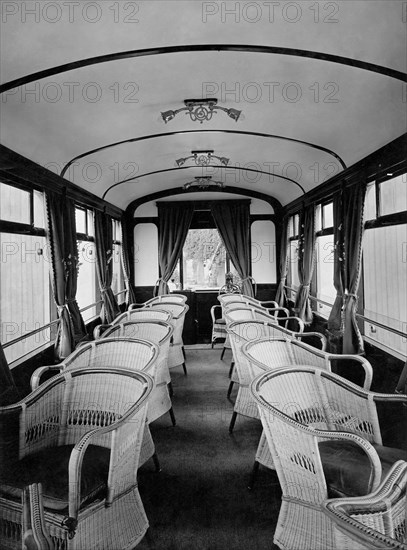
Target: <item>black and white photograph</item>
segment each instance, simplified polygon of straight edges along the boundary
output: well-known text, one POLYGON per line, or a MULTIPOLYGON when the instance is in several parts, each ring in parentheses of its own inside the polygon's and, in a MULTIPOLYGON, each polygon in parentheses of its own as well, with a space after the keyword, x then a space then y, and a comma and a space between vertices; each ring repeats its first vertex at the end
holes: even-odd
POLYGON ((0 0, 0 550, 407 550, 407 0, 0 0))

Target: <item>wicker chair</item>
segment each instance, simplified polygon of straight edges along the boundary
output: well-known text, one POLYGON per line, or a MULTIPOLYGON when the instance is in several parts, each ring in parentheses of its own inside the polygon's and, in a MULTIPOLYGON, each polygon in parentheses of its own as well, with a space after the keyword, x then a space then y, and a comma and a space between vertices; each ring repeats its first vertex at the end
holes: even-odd
POLYGON ((152 302, 144 309, 159 310, 163 310, 172 314, 171 323, 174 329, 173 340, 170 346, 168 365, 170 369, 180 365, 182 365, 185 374, 187 374, 185 359, 185 355, 182 335, 185 317, 189 309, 188 305, 179 303, 162 301, 160 302, 152 302))
MULTIPOLYGON (((103 338, 96 341, 85 343, 79 347, 62 362, 56 365, 44 366, 35 370, 31 378, 31 386, 34 391, 41 382, 41 378, 47 373, 55 373, 78 368, 109 368, 113 367, 146 372, 155 378, 156 364, 159 353, 159 347, 153 343, 144 340, 128 339, 103 338)), ((148 424, 146 424, 140 460, 140 465, 144 464, 148 459, 153 458, 157 472, 160 468, 155 447, 148 424)))
MULTIPOLYGON (((296 333, 283 328, 273 322, 267 321, 254 320, 250 321, 235 321, 228 325, 228 332, 233 354, 239 388, 234 407, 234 411, 229 430, 232 432, 237 415, 240 414, 254 418, 259 418, 256 404, 252 401, 249 389, 249 385, 252 379, 252 376, 249 370, 249 363, 247 358, 242 351, 243 345, 249 342, 256 342, 263 339, 271 340, 284 338, 288 340, 297 339, 302 341, 310 338, 319 340, 321 349, 326 350, 327 342, 325 336, 320 333, 315 332, 303 333, 296 333)), ((234 384, 233 378, 229 384, 228 393, 229 398, 234 384)), ((289 362, 290 356, 287 352, 283 365, 289 362)))
MULTIPOLYGON (((371 386, 373 374, 373 369, 370 363, 364 358, 358 355, 332 354, 312 347, 302 342, 280 338, 272 340, 265 339, 249 342, 243 345, 240 352, 246 360, 245 366, 249 373, 249 384, 257 375, 285 365, 298 365, 305 364, 314 366, 327 371, 332 371, 332 364, 339 359, 350 374, 355 372, 355 366, 359 365, 362 371, 364 389, 369 390, 371 386)), ((249 487, 253 487, 260 463, 266 467, 274 469, 274 463, 271 456, 265 433, 261 435, 257 450, 249 487)), ((247 411, 250 407, 252 411, 254 405, 250 390, 244 393, 242 398, 244 405, 240 408, 247 411)), ((234 411, 231 424, 236 417, 234 411)))
POLYGON ((407 459, 407 452, 383 446, 376 402, 392 402, 407 403, 407 395, 380 394, 367 391, 337 375, 318 368, 303 366, 279 368, 256 377, 251 384, 251 392, 258 405, 262 422, 282 490, 282 502, 273 542, 281 548, 301 550, 337 549, 334 537, 333 523, 323 511, 323 503, 327 498, 340 497, 356 497, 366 495, 377 489, 382 479, 396 461, 407 459))
POLYGON ((22 533, 22 524, 27 525, 27 517, 23 517, 22 495, 25 487, 40 482, 43 488, 44 516, 44 531, 48 533, 55 549, 86 550, 98 549, 111 550, 134 547, 146 533, 148 522, 137 486, 137 473, 148 399, 153 387, 153 380, 148 374, 113 368, 89 369, 83 368, 66 371, 49 380, 18 403, 0 408, 0 421, 7 425, 13 418, 17 425, 13 450, 9 449, 9 459, 2 464, 0 490, 0 545, 2 549, 21 548, 23 537, 27 543, 27 533, 22 533))
POLYGON ((407 463, 403 461, 397 461, 385 479, 375 492, 362 497, 344 498, 327 500, 322 504, 323 510, 334 524, 334 535, 336 547, 345 550, 401 549, 407 550, 407 532, 406 523, 407 503, 406 496, 407 474, 407 463))
POLYGON ((187 300, 187 297, 181 294, 172 293, 170 294, 166 294, 154 297, 141 304, 135 303, 129 305, 128 310, 139 309, 139 308, 147 306, 152 303, 163 302, 171 302, 185 304, 187 300))
MULTIPOLYGON (((249 320, 258 320, 275 323, 280 326, 276 315, 272 315, 264 308, 257 308, 244 303, 238 304, 231 302, 225 306, 225 318, 227 327, 231 322, 242 320, 246 321, 249 320)), ((304 324, 302 320, 296 317, 286 317, 287 320, 285 324, 295 321, 295 328, 296 332, 303 332, 304 328, 304 324)), ((239 383, 239 379, 236 370, 234 368, 234 361, 232 361, 230 372, 231 382, 235 383, 239 383)), ((228 334, 228 337, 225 346, 231 347, 228 334)))
POLYGON ((111 324, 103 324, 96 326, 93 332, 93 336, 95 340, 99 339, 104 332, 113 325, 118 324, 129 321, 133 321, 154 320, 170 323, 172 318, 172 314, 167 311, 161 310, 156 309, 152 310, 144 308, 145 309, 134 309, 130 311, 127 311, 117 316, 111 324))
POLYGON ((156 361, 155 386, 149 402, 148 415, 149 424, 169 411, 172 423, 175 427, 176 423, 168 387, 171 381, 168 366, 168 357, 173 328, 170 324, 162 321, 144 321, 130 321, 114 325, 103 333, 102 338, 107 338, 114 339, 118 338, 147 340, 157 345, 159 349, 159 354, 156 361))

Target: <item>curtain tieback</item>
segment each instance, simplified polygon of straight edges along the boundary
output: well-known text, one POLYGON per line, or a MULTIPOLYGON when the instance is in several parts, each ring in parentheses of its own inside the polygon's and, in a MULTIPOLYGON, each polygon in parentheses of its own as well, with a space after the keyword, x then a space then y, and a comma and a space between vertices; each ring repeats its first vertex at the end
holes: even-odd
POLYGON ((302 287, 305 289, 309 289, 310 288, 310 284, 302 284, 302 287))
POLYGON ((66 303, 62 305, 57 305, 57 310, 59 318, 62 314, 65 308, 66 309, 67 309, 67 305, 66 303))
POLYGON ((344 295, 345 300, 348 297, 352 297, 356 300, 358 300, 358 295, 354 293, 345 292, 344 295))

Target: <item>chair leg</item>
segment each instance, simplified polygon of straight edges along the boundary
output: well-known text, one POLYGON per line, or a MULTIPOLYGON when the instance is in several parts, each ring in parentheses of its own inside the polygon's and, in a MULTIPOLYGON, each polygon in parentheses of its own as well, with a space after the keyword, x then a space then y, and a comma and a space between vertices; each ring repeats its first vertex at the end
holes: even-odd
POLYGON ((237 416, 237 412, 234 411, 233 413, 229 427, 229 433, 232 433, 233 431, 237 416))
POLYGON ((168 385, 169 394, 170 398, 172 398, 174 394, 173 389, 172 382, 169 382, 168 385))
POLYGON ((184 359, 185 361, 186 357, 184 346, 182 346, 182 351, 184 359))
POLYGON ((176 425, 176 421, 175 417, 172 406, 169 410, 170 418, 171 416, 172 425, 174 426, 176 425))
POLYGON ((233 370, 235 364, 234 361, 232 361, 230 366, 229 373, 228 377, 231 378, 231 377, 233 370))
POLYGON ((222 350, 221 356, 220 359, 222 360, 226 349, 225 345, 222 350))
POLYGON ((253 489, 259 468, 259 462, 257 461, 255 461, 253 467, 249 482, 248 488, 249 490, 253 489))
POLYGON ((227 391, 227 396, 229 399, 233 388, 234 383, 232 380, 229 385, 228 392, 227 391))
POLYGON ((154 453, 153 456, 152 456, 155 467, 155 469, 157 473, 161 471, 161 469, 157 454, 158 453, 154 453))
POLYGON ((182 366, 183 366, 184 374, 187 375, 187 371, 185 361, 182 366))

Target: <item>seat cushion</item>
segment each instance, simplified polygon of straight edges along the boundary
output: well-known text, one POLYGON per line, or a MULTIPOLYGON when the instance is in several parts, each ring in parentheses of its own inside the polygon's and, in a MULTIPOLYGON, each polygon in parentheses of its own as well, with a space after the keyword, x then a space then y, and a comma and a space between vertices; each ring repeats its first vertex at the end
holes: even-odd
MULTIPOLYGON (((32 482, 42 482, 44 506, 49 509, 56 511, 65 511, 68 507, 68 465, 73 445, 65 445, 67 446, 51 447, 25 457, 21 460, 2 466, 0 477, 0 495, 14 500, 21 501, 22 488, 32 482)), ((98 498, 106 498, 107 480, 110 456, 110 449, 90 445, 86 452, 82 466, 81 485, 81 506, 86 504, 98 498)))
POLYGON ((215 320, 215 324, 224 325, 226 325, 226 320, 224 318, 220 318, 215 320))
MULTIPOLYGON (((370 461, 368 457, 361 447, 351 441, 337 440, 332 441, 324 441, 319 443, 319 448, 326 481, 330 498, 338 497, 366 495, 369 491, 369 478, 371 471, 370 461)), ((398 460, 407 460, 407 451, 379 445, 373 444, 382 464, 382 480, 388 472, 393 464, 398 460)))

